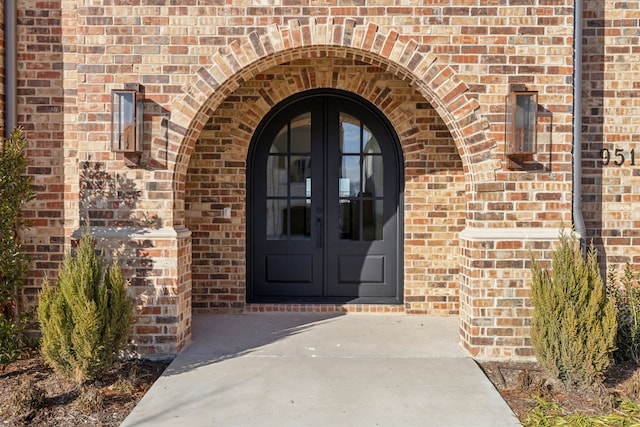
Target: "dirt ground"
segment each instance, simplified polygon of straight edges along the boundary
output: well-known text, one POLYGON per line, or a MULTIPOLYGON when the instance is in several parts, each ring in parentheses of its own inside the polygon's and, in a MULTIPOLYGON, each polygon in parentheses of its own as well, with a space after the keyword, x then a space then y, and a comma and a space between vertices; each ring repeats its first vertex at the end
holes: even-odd
MULTIPOLYGON (((99 381, 94 386, 81 391, 71 381, 63 379, 53 373, 39 355, 33 354, 0 369, 0 426, 119 426, 124 419, 168 365, 169 361, 132 361, 120 362, 99 381)), ((535 395, 557 403, 571 411, 577 411, 587 415, 608 413, 612 396, 623 397, 639 402, 640 392, 640 367, 632 364, 616 364, 609 373, 605 392, 568 391, 535 363, 487 362, 479 364, 517 416, 523 421, 535 405, 535 395)))
POLYGON ((553 402, 558 404, 570 413, 578 413, 589 416, 610 414, 616 399, 624 398, 640 404, 640 366, 632 363, 621 363, 613 365, 607 375, 603 388, 596 391, 584 389, 576 390, 569 390, 558 380, 552 377, 536 363, 494 362, 478 363, 485 373, 520 420, 524 421, 529 413, 536 405, 535 395, 549 402, 553 402))
POLYGON ((0 368, 0 426, 119 426, 124 419, 168 365, 169 361, 132 361, 120 362, 93 386, 81 391, 71 381, 58 377, 39 355, 34 354, 0 368))

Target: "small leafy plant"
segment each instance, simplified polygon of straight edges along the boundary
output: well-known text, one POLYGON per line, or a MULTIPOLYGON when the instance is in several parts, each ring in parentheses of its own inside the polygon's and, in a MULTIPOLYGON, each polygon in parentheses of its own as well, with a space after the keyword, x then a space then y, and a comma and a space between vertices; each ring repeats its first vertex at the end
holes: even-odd
POLYGON ((119 265, 114 262, 111 266, 105 267, 103 257, 96 255, 93 236, 85 232, 79 241, 76 257, 68 254, 65 258, 57 280, 57 290, 45 283, 41 292, 38 313, 41 322, 42 338, 41 352, 44 358, 57 372, 81 385, 95 380, 114 363, 118 351, 123 347, 130 328, 132 313, 132 305, 128 298, 124 280, 119 265))
POLYGON ((597 252, 593 244, 588 248, 586 259, 574 234, 568 235, 563 231, 560 236, 559 244, 552 256, 552 271, 545 269, 534 258, 531 263, 532 277, 532 293, 534 308, 531 329, 532 344, 539 362, 546 370, 570 387, 593 386, 600 384, 606 371, 612 363, 616 343, 617 323, 615 303, 613 299, 608 297, 597 263, 597 252))
POLYGON ((527 427, 558 426, 572 426, 576 427, 601 426, 636 426, 640 425, 640 407, 634 402, 627 400, 616 400, 612 413, 605 415, 586 415, 578 413, 571 414, 559 405, 555 403, 547 401, 541 398, 536 398, 537 402, 536 406, 524 421, 523 425, 527 427))
POLYGON ((19 349, 20 347, 17 341, 19 338, 19 333, 17 325, 12 321, 5 319, 3 315, 0 315, 0 366, 7 364, 17 359, 20 353, 19 349))
POLYGON ((9 320, 0 315, 0 366, 8 364, 18 359, 25 349, 32 349, 37 347, 37 339, 28 336, 26 331, 32 318, 32 312, 27 312, 21 314, 17 319, 9 320))

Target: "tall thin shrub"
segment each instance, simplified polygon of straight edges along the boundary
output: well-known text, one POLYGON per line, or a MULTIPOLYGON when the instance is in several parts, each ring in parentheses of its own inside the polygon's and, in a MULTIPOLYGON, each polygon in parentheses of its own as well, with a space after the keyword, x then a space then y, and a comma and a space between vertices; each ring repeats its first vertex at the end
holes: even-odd
POLYGON ((613 265, 609 270, 607 276, 607 291, 610 296, 615 301, 617 312, 618 331, 617 336, 617 348, 615 354, 616 359, 621 360, 631 360, 636 363, 640 363, 640 285, 634 275, 631 265, 627 263, 622 278, 618 281, 618 275, 613 265))
POLYGON ((131 323, 132 307, 127 295, 123 277, 117 262, 105 268, 103 258, 96 255, 93 236, 86 233, 80 239, 75 258, 69 253, 65 258, 57 280, 57 290, 45 283, 41 292, 38 313, 41 323, 42 337, 41 352, 46 361, 59 373, 74 380, 79 384, 93 381, 112 365, 125 342, 131 323))
POLYGON ((605 286, 599 272, 597 261, 597 251, 593 245, 589 246, 585 260, 575 235, 561 232, 559 244, 552 256, 552 272, 545 269, 534 258, 531 263, 532 277, 532 294, 534 311, 531 328, 531 336, 534 349, 539 362, 542 366, 570 387, 593 386, 601 382, 606 371, 612 362, 615 348, 617 326, 615 305, 613 299, 608 298, 605 286))

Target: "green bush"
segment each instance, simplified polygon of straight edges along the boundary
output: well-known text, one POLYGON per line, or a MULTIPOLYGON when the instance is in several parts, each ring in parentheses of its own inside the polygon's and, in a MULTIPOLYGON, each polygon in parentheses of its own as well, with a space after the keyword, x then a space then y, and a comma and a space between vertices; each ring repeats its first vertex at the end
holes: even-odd
POLYGON ((0 366, 9 363, 17 359, 27 340, 24 331, 25 320, 21 316, 18 307, 18 294, 30 269, 30 262, 24 251, 18 236, 19 231, 27 225, 23 220, 21 212, 24 205, 36 196, 32 187, 32 178, 26 175, 27 169, 27 162, 25 152, 28 142, 22 130, 18 128, 12 132, 9 139, 4 140, 0 153, 0 366))
POLYGON ((24 349, 29 348, 34 349, 37 345, 37 340, 31 338, 27 335, 26 330, 32 317, 32 313, 24 313, 16 319, 10 320, 5 318, 4 314, 0 313, 0 366, 8 364, 18 359, 24 349))
POLYGON ((119 266, 115 263, 107 268, 103 268, 104 259, 95 254, 93 237, 86 233, 80 239, 75 257, 68 254, 65 258, 57 280, 56 291, 46 282, 41 292, 38 313, 41 322, 42 338, 41 351, 45 359, 57 372, 82 384, 93 381, 114 363, 118 352, 124 344, 131 324, 132 306, 127 296, 124 280, 119 266))
POLYGON ((593 245, 588 248, 586 259, 582 254, 579 243, 574 234, 568 235, 562 231, 558 247, 552 255, 552 273, 545 269, 534 259, 531 264, 532 276, 532 294, 534 311, 531 328, 531 338, 538 360, 543 367, 570 387, 593 386, 601 382, 607 369, 611 365, 615 348, 617 325, 615 303, 607 294, 597 263, 597 252, 593 245))
POLYGON ((607 276, 607 291, 610 296, 615 301, 617 312, 618 331, 617 336, 617 348, 615 354, 617 360, 631 360, 636 363, 640 363, 640 284, 635 280, 631 265, 627 263, 622 278, 618 281, 618 276, 613 265, 609 270, 607 276))
POLYGON ((35 197, 35 193, 32 187, 32 178, 26 175, 27 169, 27 164, 25 152, 28 142, 22 130, 18 128, 11 133, 10 138, 5 140, 0 153, 0 310, 7 320, 14 320, 17 314, 16 303, 16 295, 30 269, 30 263, 18 238, 18 232, 27 225, 20 214, 24 205, 35 197))
POLYGON ((5 319, 4 314, 0 314, 0 366, 7 364, 18 359, 20 352, 20 346, 18 342, 19 332, 17 325, 12 321, 5 319))

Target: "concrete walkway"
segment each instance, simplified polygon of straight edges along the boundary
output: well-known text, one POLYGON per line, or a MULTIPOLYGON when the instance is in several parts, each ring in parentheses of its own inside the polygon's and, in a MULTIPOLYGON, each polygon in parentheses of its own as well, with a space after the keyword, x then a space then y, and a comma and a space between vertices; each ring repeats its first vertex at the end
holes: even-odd
POLYGON ((454 317, 433 317, 398 315, 280 313, 274 314, 218 315, 195 315, 193 321, 193 343, 175 359, 121 426, 250 426, 254 427, 315 426, 433 426, 488 427, 519 426, 518 420, 477 365, 458 345, 458 319, 454 317))

